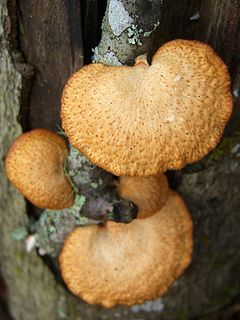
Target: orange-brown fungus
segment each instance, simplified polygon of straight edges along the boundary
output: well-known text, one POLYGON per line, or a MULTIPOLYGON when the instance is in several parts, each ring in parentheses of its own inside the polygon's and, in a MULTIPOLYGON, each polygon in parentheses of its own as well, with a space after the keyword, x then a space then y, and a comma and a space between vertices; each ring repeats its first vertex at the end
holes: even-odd
POLYGON ((155 176, 143 177, 120 177, 120 182, 118 185, 118 192, 120 197, 130 200, 133 202, 138 204, 138 218, 145 218, 152 215, 161 209, 165 203, 169 195, 169 189, 167 179, 164 174, 159 174, 155 176))
POLYGON ((69 207, 73 204, 73 189, 68 179, 64 173, 64 164, 65 158, 68 154, 68 149, 63 139, 53 132, 43 129, 35 129, 20 136, 12 145, 7 156, 6 163, 6 172, 9 179, 16 188, 31 202, 35 205, 41 208, 56 209, 61 209, 69 207))
POLYGON ((101 64, 91 64, 76 72, 68 81, 64 89, 62 100, 62 123, 72 145, 82 152, 93 162, 108 171, 120 176, 146 176, 164 172, 168 169, 179 169, 187 164, 199 160, 217 145, 232 111, 232 99, 230 87, 230 79, 226 65, 208 45, 196 41, 174 40, 162 46, 153 57, 151 67, 147 64, 146 59, 139 61, 132 67, 126 66, 114 67, 101 64))
POLYGON ((63 278, 70 290, 77 296, 92 304, 100 304, 109 308, 119 304, 132 305, 153 299, 165 293, 177 277, 181 275, 190 262, 192 250, 192 223, 188 211, 180 197, 175 192, 170 192, 168 200, 160 211, 150 217, 143 219, 137 219, 126 225, 113 222, 108 222, 105 226, 96 225, 81 227, 74 230, 66 240, 60 258, 60 265, 63 278))

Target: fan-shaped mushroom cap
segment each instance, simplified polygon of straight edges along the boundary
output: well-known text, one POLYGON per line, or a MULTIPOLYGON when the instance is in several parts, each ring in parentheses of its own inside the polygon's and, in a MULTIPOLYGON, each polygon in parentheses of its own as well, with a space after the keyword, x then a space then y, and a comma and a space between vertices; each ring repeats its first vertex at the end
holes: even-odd
POLYGON ((64 160, 68 153, 67 147, 63 139, 53 132, 43 129, 35 129, 20 136, 12 145, 7 156, 6 163, 6 172, 9 179, 16 188, 31 202, 35 205, 41 208, 58 209, 62 209, 73 205, 73 189, 68 179, 64 174, 63 165, 64 167, 64 160))
POLYGON ((79 297, 92 304, 101 304, 108 308, 120 304, 131 305, 155 298, 165 293, 177 277, 181 275, 190 262, 192 249, 192 224, 188 211, 180 197, 176 193, 171 192, 165 206, 157 213, 145 219, 137 219, 126 225, 119 224, 114 222, 108 222, 105 226, 93 225, 75 229, 66 240, 60 258, 62 276, 70 290, 79 297))
POLYGON ((143 177, 120 177, 120 181, 118 185, 118 192, 120 197, 130 200, 133 202, 138 204, 138 218, 145 218, 154 214, 162 208, 166 201, 169 194, 169 189, 167 179, 164 174, 159 174, 155 176, 143 177))
POLYGON ((82 152, 93 162, 108 171, 120 176, 137 175, 142 176, 151 175, 171 169, 178 169, 201 158, 216 146, 223 132, 226 123, 231 115, 232 105, 232 99, 230 87, 230 79, 227 68, 223 62, 209 46, 196 41, 176 40, 163 45, 154 56, 151 67, 143 61, 132 67, 123 66, 117 67, 94 64, 89 65, 74 74, 67 83, 64 90, 62 100, 62 123, 72 145, 82 152))

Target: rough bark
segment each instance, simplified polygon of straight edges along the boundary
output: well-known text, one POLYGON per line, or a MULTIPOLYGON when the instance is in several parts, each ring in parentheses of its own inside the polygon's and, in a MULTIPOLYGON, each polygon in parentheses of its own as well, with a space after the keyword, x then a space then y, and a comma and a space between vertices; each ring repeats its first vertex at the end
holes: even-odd
POLYGON ((27 61, 34 67, 35 75, 29 103, 29 109, 27 121, 27 128, 30 129, 38 127, 51 129, 55 131, 60 127, 60 99, 62 90, 67 78, 83 64, 83 50, 81 30, 81 20, 79 19, 81 15, 80 1, 63 1, 53 0, 33 1, 19 0, 17 4, 19 23, 19 36, 21 40, 20 46, 23 53, 27 55, 27 61))
POLYGON ((26 254, 24 243, 15 241, 12 236, 12 232, 19 226, 27 226, 28 222, 25 203, 22 197, 9 184, 5 176, 4 163, 4 158, 11 142, 15 137, 21 133, 21 129, 17 119, 20 109, 21 93, 23 81, 23 75, 17 69, 22 62, 13 59, 13 53, 10 49, 8 40, 10 29, 10 22, 8 14, 7 1, 3 0, 0 4, 0 37, 1 41, 0 52, 0 85, 1 89, 0 98, 0 126, 1 130, 0 141, 0 177, 1 181, 0 198, 0 232, 1 236, 0 249, 0 253, 1 271, 7 284, 10 310, 15 319, 46 319, 46 316, 55 319, 59 319, 58 313, 65 311, 61 308, 61 304, 67 304, 64 300, 64 290, 60 285, 56 285, 54 277, 34 251, 32 254, 26 254), (58 297, 63 292, 62 298, 58 297))
POLYGON ((154 31, 160 24, 162 0, 144 1, 134 1, 125 0, 119 1, 117 0, 107 1, 107 10, 103 20, 102 31, 102 37, 99 46, 94 51, 94 60, 97 62, 102 62, 110 65, 133 64, 136 57, 147 52, 150 56, 154 48, 153 43, 155 34, 154 31))
MULTIPOLYGON (((17 70, 24 71, 23 64, 14 58, 8 41, 9 23, 7 0, 0 2, 0 69, 0 87, 4 89, 0 93, 0 126, 1 130, 0 143, 0 177, 1 181, 0 198, 0 231, 1 235, 0 252, 0 267, 8 287, 10 309, 16 320, 71 319, 159 319, 196 317, 219 312, 234 300, 240 292, 240 283, 239 272, 240 258, 238 254, 240 243, 238 233, 240 224, 239 217, 240 206, 239 191, 240 165, 237 148, 233 149, 240 140, 239 135, 226 141, 225 146, 213 152, 211 157, 181 172, 171 175, 171 183, 182 195, 192 214, 195 226, 195 242, 193 262, 183 277, 179 279, 165 297, 143 305, 130 308, 121 307, 109 310, 96 306, 90 306, 73 297, 34 251, 27 253, 23 242, 14 241, 11 236, 13 231, 20 226, 29 225, 23 199, 7 182, 4 172, 4 157, 11 142, 21 131, 17 118, 20 108, 24 75, 17 70)), ((150 40, 146 47, 141 45, 145 33, 154 29, 159 20, 155 14, 150 15, 146 7, 140 8, 134 5, 137 1, 121 1, 125 9, 133 20, 121 35, 117 35, 119 27, 111 29, 107 13, 103 29, 104 34, 99 48, 95 53, 95 57, 109 63, 132 63, 135 56, 144 51, 152 52, 163 41, 177 37, 198 39, 210 43, 228 64, 232 75, 235 100, 235 117, 229 128, 229 132, 233 131, 236 124, 240 101, 239 62, 240 43, 239 34, 240 5, 237 0, 213 0, 207 1, 165 0, 162 10, 162 19, 157 33, 148 34, 150 40), (140 12, 152 16, 151 25, 141 24, 133 14, 140 12)), ((66 21, 65 6, 57 5, 53 7, 51 1, 43 0, 46 7, 45 16, 51 17, 50 11, 54 9, 57 17, 51 25, 56 38, 63 33, 62 28, 58 35, 57 21, 66 21)), ((68 64, 70 54, 61 57, 52 70, 62 79, 54 83, 53 91, 59 94, 66 77, 72 72, 74 68, 60 74, 56 65, 68 64)), ((53 84, 48 82, 48 75, 42 68, 45 81, 37 83, 38 79, 34 82, 36 93, 38 87, 45 85, 45 89, 41 93, 46 103, 53 84)), ((79 41, 78 34, 69 32, 62 41, 73 50, 79 51, 69 39, 79 41)), ((51 120, 45 115, 40 126, 53 128, 59 116, 51 120)), ((159 12, 159 5, 156 9, 157 1, 142 1, 159 12)), ((58 94, 50 103, 57 106, 55 112, 59 111, 58 94)), ((42 101, 36 100, 39 110, 48 110, 42 101)), ((47 43, 43 41, 42 52, 51 47, 48 38, 47 43)), ((36 29, 33 19, 30 27, 25 32, 36 29)), ((40 66, 37 62, 38 56, 33 55, 37 71, 40 66)), ((50 21, 42 21, 40 27, 49 25, 50 21)), ((26 44, 31 37, 25 33, 26 44)), ((61 52, 62 42, 57 49, 61 52)), ((49 65, 50 71, 53 60, 49 65)), ((70 2, 74 7, 74 0, 70 2)))
POLYGON ((120 198, 117 193, 116 186, 113 175, 100 168, 95 165, 77 150, 71 146, 69 155, 66 160, 66 172, 75 190, 75 192, 85 198, 85 201, 81 209, 81 214, 86 217, 97 221, 104 222, 110 220, 118 222, 127 223, 136 218, 137 212, 137 206, 130 201, 120 198))

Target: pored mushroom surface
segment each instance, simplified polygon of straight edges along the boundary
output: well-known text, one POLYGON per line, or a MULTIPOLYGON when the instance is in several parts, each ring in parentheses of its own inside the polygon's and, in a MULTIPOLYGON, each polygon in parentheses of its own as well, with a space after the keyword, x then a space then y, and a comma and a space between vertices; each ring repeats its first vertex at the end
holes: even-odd
POLYGON ((43 129, 35 129, 20 136, 11 146, 6 159, 6 172, 9 179, 16 188, 31 202, 38 207, 52 209, 61 209, 69 207, 73 204, 73 189, 68 179, 64 173, 64 163, 65 159, 68 154, 68 149, 63 139, 53 132, 43 129))
POLYGON ((150 67, 145 60, 137 59, 135 66, 108 66, 101 64, 91 64, 76 72, 68 81, 64 89, 62 100, 62 123, 72 145, 88 157, 91 161, 116 175, 137 175, 142 176, 153 175, 159 172, 164 172, 168 169, 179 169, 187 164, 199 160, 217 145, 232 111, 232 99, 230 87, 230 79, 226 65, 208 45, 196 41, 174 40, 162 46, 154 56, 150 67))
POLYGON ((95 225, 77 228, 70 235, 65 242, 60 258, 60 264, 62 276, 68 287, 74 294, 91 304, 100 304, 109 308, 121 304, 132 305, 153 299, 165 293, 177 277, 181 275, 190 262, 192 250, 192 223, 187 209, 179 196, 175 192, 171 192, 167 201, 160 211, 150 217, 143 219, 137 219, 126 225, 110 222, 105 225, 95 225))

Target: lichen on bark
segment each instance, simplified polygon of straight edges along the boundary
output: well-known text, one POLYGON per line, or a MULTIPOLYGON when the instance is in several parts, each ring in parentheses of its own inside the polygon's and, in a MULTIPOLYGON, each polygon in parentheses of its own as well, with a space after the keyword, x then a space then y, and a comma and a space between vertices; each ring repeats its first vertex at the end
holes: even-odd
POLYGON ((113 175, 98 167, 92 163, 76 149, 71 146, 69 155, 66 159, 65 171, 73 185, 76 193, 85 197, 85 201, 81 209, 81 214, 86 217, 97 221, 104 222, 108 220, 125 223, 131 222, 132 220, 136 218, 137 212, 137 206, 129 200, 123 199, 120 198, 117 193, 115 180, 113 175))
POLYGON ((36 238, 36 242, 35 246, 43 252, 53 257, 58 256, 66 238, 76 226, 81 226, 89 224, 103 223, 108 220, 112 220, 118 222, 127 223, 136 217, 137 207, 130 201, 119 198, 117 193, 113 175, 96 166, 92 163, 76 149, 70 146, 70 152, 66 160, 65 168, 66 174, 70 180, 76 193, 75 202, 72 207, 61 210, 44 210, 37 222, 30 224, 29 228, 36 238))
POLYGON ((136 57, 147 52, 151 53, 154 49, 153 45, 154 31, 160 24, 161 15, 160 11, 161 9, 162 1, 160 0, 149 1, 109 0, 107 4, 107 8, 105 16, 103 20, 102 29, 102 37, 98 47, 94 49, 94 54, 93 58, 95 62, 100 62, 111 65, 115 65, 126 64, 130 65, 134 63, 136 57), (118 10, 121 6, 120 14, 118 10))

